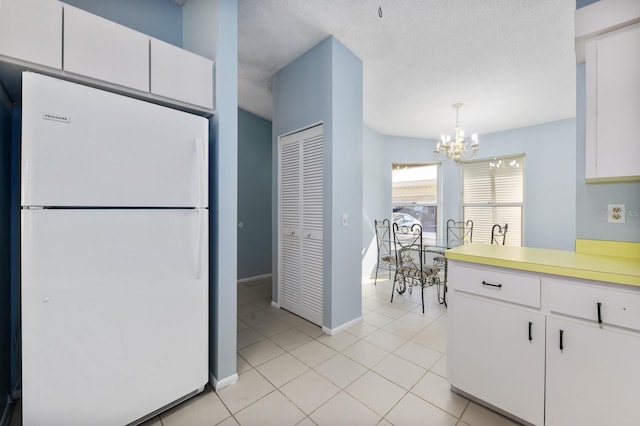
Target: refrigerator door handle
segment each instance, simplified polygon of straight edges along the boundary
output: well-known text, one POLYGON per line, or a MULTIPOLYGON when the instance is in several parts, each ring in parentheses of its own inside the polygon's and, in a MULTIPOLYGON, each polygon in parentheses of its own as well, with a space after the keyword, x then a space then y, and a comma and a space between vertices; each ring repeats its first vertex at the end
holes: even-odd
POLYGON ((205 172, 205 165, 204 152, 203 141, 201 137, 196 137, 194 141, 195 143, 197 157, 198 175, 198 203, 196 207, 204 207, 203 202, 204 197, 203 195, 203 191, 206 186, 205 183, 206 176, 204 176, 205 172))
POLYGON ((205 238, 203 230, 204 227, 203 222, 205 219, 205 215, 206 211, 204 212, 200 209, 196 209, 198 217, 198 235, 197 242, 198 240, 198 245, 196 253, 196 273, 195 275, 196 279, 200 279, 202 272, 202 258, 204 243, 204 238, 205 238))

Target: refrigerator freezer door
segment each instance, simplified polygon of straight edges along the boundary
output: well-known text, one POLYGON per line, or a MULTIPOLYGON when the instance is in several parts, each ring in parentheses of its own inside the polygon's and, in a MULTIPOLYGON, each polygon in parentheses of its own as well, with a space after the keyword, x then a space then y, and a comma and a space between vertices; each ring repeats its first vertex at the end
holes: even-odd
POLYGON ((207 207, 208 203, 208 119, 116 94, 25 71, 23 75, 22 140, 22 206, 207 207))
POLYGON ((196 209, 72 210, 22 209, 22 372, 23 420, 25 425, 124 425, 142 417, 204 386, 208 381, 208 327, 207 210, 196 209))

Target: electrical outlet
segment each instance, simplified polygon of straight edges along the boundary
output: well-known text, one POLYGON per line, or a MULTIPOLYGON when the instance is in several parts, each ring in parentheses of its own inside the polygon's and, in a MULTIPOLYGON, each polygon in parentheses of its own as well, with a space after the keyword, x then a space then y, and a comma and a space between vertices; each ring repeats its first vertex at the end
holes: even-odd
POLYGON ((608 204, 608 223, 625 223, 625 219, 626 215, 625 206, 624 204, 608 204))

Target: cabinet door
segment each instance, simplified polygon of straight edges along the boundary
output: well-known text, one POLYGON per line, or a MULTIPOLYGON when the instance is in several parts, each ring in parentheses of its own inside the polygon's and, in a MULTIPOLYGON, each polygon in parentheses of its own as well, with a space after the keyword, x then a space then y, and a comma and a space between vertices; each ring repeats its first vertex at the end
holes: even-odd
POLYGON ((213 109, 213 62, 210 60, 156 39, 151 39, 151 93, 178 100, 209 109, 213 109))
POLYGON ((0 54, 10 57, 58 69, 62 68, 62 3, 43 0, 2 0, 0 4, 0 54))
POLYGON ((462 294, 455 292, 452 305, 454 311, 452 328, 455 332, 449 338, 453 339, 449 359, 452 364, 450 381, 453 386, 486 402, 533 424, 542 425, 544 420, 545 319, 543 314, 527 309, 462 294))
POLYGON ((640 365, 637 358, 640 353, 640 334, 613 329, 601 328, 595 323, 551 317, 547 321, 546 421, 546 425, 552 426, 577 425, 585 426, 616 425, 637 425, 640 418, 640 406, 638 402, 638 388, 640 381, 640 365), (561 330, 563 349, 560 349, 560 334, 561 330))
POLYGON ((635 136, 640 133, 640 77, 640 26, 636 26, 623 29, 589 42, 586 47, 587 107, 587 125, 586 178, 608 179, 640 176, 640 144, 635 136))
POLYGON ((143 34, 123 26, 73 7, 64 5, 64 70, 85 76, 146 92, 149 92, 149 38, 143 34))

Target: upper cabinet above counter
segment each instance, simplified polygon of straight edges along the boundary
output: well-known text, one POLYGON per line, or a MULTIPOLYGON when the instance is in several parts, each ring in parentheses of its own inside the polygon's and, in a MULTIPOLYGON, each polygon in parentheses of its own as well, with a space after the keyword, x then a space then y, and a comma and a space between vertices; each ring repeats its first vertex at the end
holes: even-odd
POLYGON ((1 0, 0 5, 0 61, 17 69, 29 69, 107 89, 154 102, 205 115, 211 115, 214 111, 213 82, 213 61, 85 11, 60 2, 48 0, 1 0))
POLYGON ((640 3, 636 0, 599 0, 584 7, 577 9, 575 13, 575 41, 576 57, 577 63, 585 63, 585 44, 588 39, 640 22, 640 3))
POLYGON ((149 59, 149 37, 131 29, 74 7, 64 5, 63 68, 66 71, 142 91, 149 91, 150 80, 149 59))
POLYGON ((37 64, 58 70, 62 70, 62 36, 63 8, 61 3, 50 1, 41 1, 29 0, 25 1, 13 0, 5 0, 0 2, 0 55, 31 63, 37 64))
POLYGON ((640 142, 638 138, 640 128, 640 63, 640 0, 601 0, 576 10, 575 35, 577 63, 585 62, 586 86, 586 147, 585 178, 588 183, 632 181, 640 180, 640 142))

